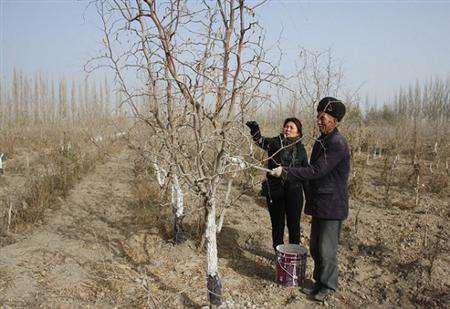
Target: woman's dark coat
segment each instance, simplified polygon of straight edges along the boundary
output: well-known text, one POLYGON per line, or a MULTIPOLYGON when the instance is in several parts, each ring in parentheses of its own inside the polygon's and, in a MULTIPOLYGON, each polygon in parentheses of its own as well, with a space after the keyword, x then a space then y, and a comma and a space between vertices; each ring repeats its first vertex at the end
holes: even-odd
MULTIPOLYGON (((262 137, 257 143, 258 146, 267 151, 269 158, 267 168, 272 169, 279 166, 288 167, 304 167, 308 166, 307 153, 300 139, 291 146, 287 146, 290 142, 281 134, 275 137, 262 137), (286 148, 279 150, 284 147, 286 148)), ((281 186, 286 185, 287 181, 267 174, 267 178, 270 190, 275 191, 281 186)), ((291 185, 297 185, 301 191, 301 183, 294 181, 291 185)))

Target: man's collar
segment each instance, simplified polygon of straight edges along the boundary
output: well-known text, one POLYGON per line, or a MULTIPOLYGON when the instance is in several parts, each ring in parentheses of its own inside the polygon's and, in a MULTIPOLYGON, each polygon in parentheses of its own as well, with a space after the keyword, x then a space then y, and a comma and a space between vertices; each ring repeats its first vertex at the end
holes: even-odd
POLYGON ((338 127, 335 127, 330 133, 326 134, 320 134, 322 135, 318 138, 322 139, 325 139, 337 133, 338 131, 339 133, 338 127))

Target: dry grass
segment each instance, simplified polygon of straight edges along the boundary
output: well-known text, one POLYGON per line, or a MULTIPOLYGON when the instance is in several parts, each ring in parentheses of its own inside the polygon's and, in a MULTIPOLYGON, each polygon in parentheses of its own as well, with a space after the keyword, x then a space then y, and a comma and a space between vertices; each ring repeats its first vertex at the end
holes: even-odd
POLYGON ((45 163, 39 168, 31 171, 25 185, 25 190, 22 195, 22 207, 15 208, 15 225, 20 221, 26 223, 35 223, 43 219, 43 215, 46 209, 52 206, 58 198, 64 198, 68 192, 80 178, 84 174, 92 169, 97 159, 94 155, 81 152, 77 152, 74 148, 58 148, 52 150, 49 155, 46 155, 40 159, 45 163))
POLYGON ((427 182, 427 188, 429 188, 430 192, 441 195, 442 196, 446 194, 448 190, 447 191, 449 184, 449 179, 448 175, 442 173, 440 174, 435 174, 430 177, 427 182))
POLYGON ((5 290, 10 287, 11 287, 12 282, 14 281, 10 274, 5 270, 1 269, 0 270, 0 295, 4 289, 5 290))
POLYGON ((138 155, 134 160, 133 170, 132 191, 135 200, 130 206, 135 214, 134 219, 136 224, 141 225, 145 225, 151 227, 156 227, 164 236, 168 237, 168 232, 170 228, 169 223, 172 218, 171 207, 167 204, 168 199, 167 192, 163 192, 157 183, 155 174, 151 162, 145 157, 138 155))
POLYGON ((133 180, 133 190, 136 202, 133 206, 134 210, 137 213, 136 220, 138 224, 155 223, 161 217, 162 213, 160 210, 161 206, 160 207, 159 186, 158 188, 155 179, 154 181, 154 176, 148 175, 137 175, 133 180))
MULTIPOLYGON (((115 146, 111 141, 107 141, 100 145, 95 145, 87 139, 81 131, 68 132, 58 129, 53 129, 43 134, 43 130, 38 130, 34 132, 24 131, 26 135, 22 137, 20 144, 15 145, 14 156, 6 162, 5 176, 15 181, 7 185, 7 190, 2 192, 2 198, 4 222, 9 222, 3 226, 3 231, 17 232, 22 229, 27 229, 31 225, 42 221, 47 210, 57 206, 59 200, 65 198, 69 191, 83 176, 94 168, 96 164, 105 160, 109 153, 116 151, 115 146), (12 204, 12 211, 10 217, 8 210, 12 204)), ((2 139, 0 147, 9 147, 2 139)))

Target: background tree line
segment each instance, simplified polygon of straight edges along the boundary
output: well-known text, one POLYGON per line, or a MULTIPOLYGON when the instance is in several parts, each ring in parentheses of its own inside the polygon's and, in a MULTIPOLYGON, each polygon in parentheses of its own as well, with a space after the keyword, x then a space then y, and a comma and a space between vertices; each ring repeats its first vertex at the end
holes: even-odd
POLYGON ((125 114, 125 108, 121 108, 121 96, 112 90, 112 86, 106 77, 101 80, 96 80, 92 78, 86 78, 80 81, 63 78, 56 80, 43 73, 37 73, 30 77, 18 69, 14 69, 10 79, 0 78, 0 129, 40 125, 73 125, 114 116, 119 116, 125 114))

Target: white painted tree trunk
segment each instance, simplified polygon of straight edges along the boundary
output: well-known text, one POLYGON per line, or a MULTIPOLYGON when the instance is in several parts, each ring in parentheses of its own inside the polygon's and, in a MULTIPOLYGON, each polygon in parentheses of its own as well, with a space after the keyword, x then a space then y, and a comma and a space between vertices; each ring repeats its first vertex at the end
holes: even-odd
POLYGON ((216 202, 213 196, 209 201, 209 207, 207 207, 208 211, 207 218, 206 237, 207 257, 207 283, 208 295, 210 304, 215 305, 220 305, 222 302, 222 287, 218 270, 218 260, 217 237, 216 210, 216 202))
POLYGON ((182 216, 184 212, 184 195, 179 183, 178 178, 176 174, 175 173, 173 177, 172 194, 172 203, 175 215, 178 217, 182 216))
POLYGON ((10 200, 9 202, 9 207, 7 213, 7 227, 6 232, 9 233, 9 230, 11 225, 12 213, 12 208, 13 204, 10 200))
MULTIPOLYGON (((182 190, 176 173, 173 173, 172 179, 171 194, 171 201, 172 211, 174 215, 174 242, 177 244, 182 243, 185 239, 183 233, 182 225, 182 221, 184 216, 184 194, 182 190)), ((156 178, 161 189, 164 187, 168 172, 162 168, 156 163, 153 163, 156 174, 156 178)))
POLYGON ((180 185, 176 174, 174 174, 173 177, 172 192, 172 196, 171 200, 172 204, 172 210, 174 214, 174 241, 178 244, 184 241, 182 226, 182 221, 184 214, 184 195, 180 185))
POLYGON ((156 171, 156 176, 158 183, 161 188, 164 186, 165 179, 167 175, 167 173, 164 169, 160 168, 158 164, 156 163, 154 163, 155 173, 156 171))
POLYGON ((415 207, 417 208, 419 206, 420 200, 420 174, 418 173, 416 181, 415 198, 415 207))
POLYGON ((0 175, 3 174, 3 158, 4 154, 2 152, 0 155, 0 175))
POLYGON ((232 186, 232 182, 233 180, 234 179, 230 178, 227 183, 227 189, 225 197, 224 207, 222 212, 219 218, 219 222, 217 228, 217 234, 219 234, 220 233, 223 226, 224 219, 227 208, 230 206, 230 198, 232 186))

